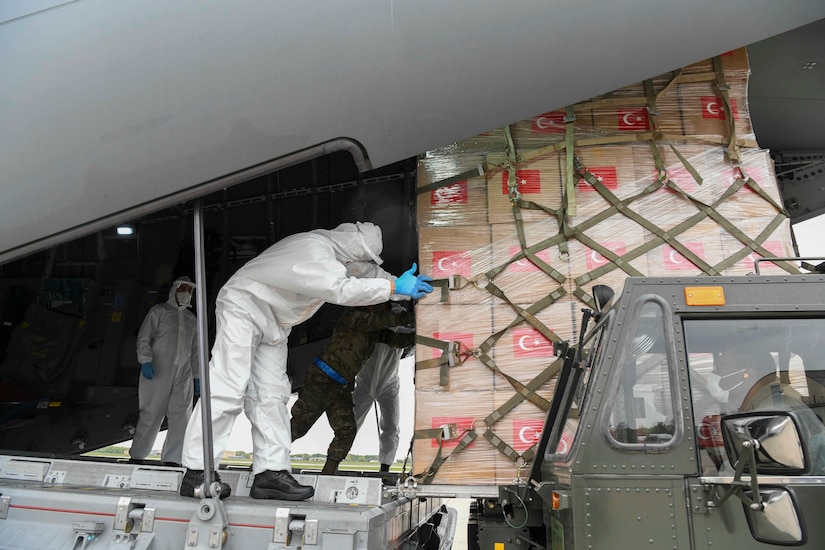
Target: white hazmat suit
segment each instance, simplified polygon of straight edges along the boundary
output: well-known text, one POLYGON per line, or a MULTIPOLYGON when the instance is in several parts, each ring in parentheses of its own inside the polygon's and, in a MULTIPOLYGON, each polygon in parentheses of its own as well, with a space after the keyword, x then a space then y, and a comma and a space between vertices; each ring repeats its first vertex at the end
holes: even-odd
POLYGON ((137 338, 137 359, 141 365, 149 363, 154 374, 150 380, 141 374, 138 387, 140 413, 130 452, 132 459, 143 460, 150 452, 157 436, 164 417, 168 418, 168 430, 161 457, 161 461, 180 464, 184 434, 192 410, 193 392, 193 379, 199 379, 197 324, 196 316, 188 308, 192 293, 181 294, 176 300, 176 291, 183 285, 194 289, 194 283, 184 279, 178 279, 172 284, 167 302, 152 306, 140 327, 137 338))
POLYGON ((404 350, 381 343, 377 343, 371 358, 355 378, 355 389, 353 395, 357 427, 359 431, 374 402, 378 404, 379 414, 378 419, 379 441, 379 462, 384 465, 390 465, 394 463, 399 442, 400 425, 399 398, 400 384, 398 374, 399 364, 404 350))
MULTIPOLYGON (((267 249, 236 272, 221 289, 216 300, 216 337, 210 365, 211 409, 214 460, 216 468, 225 450, 236 417, 243 410, 252 424, 253 474, 290 469, 291 432, 287 403, 292 390, 286 373, 287 339, 292 327, 308 319, 326 302, 347 306, 371 305, 390 300, 393 282, 385 278, 356 278, 347 276, 347 265, 353 262, 379 261, 383 245, 380 228, 370 223, 345 223, 332 230, 316 230, 287 237, 267 249)), ((204 470, 202 424, 199 401, 188 424, 184 447, 183 464, 191 470, 204 470)))

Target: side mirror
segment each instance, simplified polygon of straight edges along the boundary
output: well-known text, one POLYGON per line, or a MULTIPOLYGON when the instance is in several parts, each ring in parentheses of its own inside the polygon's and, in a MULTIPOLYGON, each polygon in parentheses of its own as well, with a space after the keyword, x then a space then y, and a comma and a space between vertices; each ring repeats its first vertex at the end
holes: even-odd
POLYGON ((606 285, 599 285, 601 284, 592 286, 592 293, 597 311, 600 312, 607 306, 614 296, 615 294, 614 290, 610 287, 606 285))
MULTIPOLYGON (((757 541, 769 544, 788 545, 799 545, 805 542, 805 530, 793 494, 784 488, 763 488, 758 491, 763 510, 754 510, 748 506, 744 506, 746 516, 752 535, 757 541)), ((752 500, 754 496, 751 491, 746 491, 745 496, 752 500)))
MULTIPOLYGON (((747 448, 753 446, 756 472, 767 475, 799 474, 805 472, 809 467, 807 454, 800 436, 799 423, 793 413, 784 411, 771 411, 755 413, 743 413, 725 416, 722 422, 724 443, 731 462, 734 467, 748 451, 747 448)), ((745 465, 743 471, 749 471, 749 465, 745 465)))

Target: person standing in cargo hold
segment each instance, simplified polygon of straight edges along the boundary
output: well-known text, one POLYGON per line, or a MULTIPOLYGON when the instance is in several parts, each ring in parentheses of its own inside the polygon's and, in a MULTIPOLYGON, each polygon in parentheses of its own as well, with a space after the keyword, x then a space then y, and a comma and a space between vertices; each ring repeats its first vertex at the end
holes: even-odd
POLYGON ((151 450, 165 415, 168 420, 167 436, 163 446, 161 458, 164 464, 179 466, 181 462, 183 440, 188 420, 192 410, 193 395, 199 395, 199 366, 197 340, 197 321, 195 315, 189 311, 191 296, 195 286, 189 277, 180 277, 172 283, 167 301, 151 307, 138 332, 136 348, 141 371, 138 389, 139 397, 139 417, 130 451, 131 461, 138 462, 146 458, 151 450))
MULTIPOLYGON (((221 289, 216 300, 216 336, 210 364, 212 432, 214 436, 212 452, 217 466, 226 446, 236 417, 243 410, 252 424, 253 464, 254 481, 249 494, 254 498, 305 500, 314 494, 314 488, 299 484, 290 474, 290 427, 287 406, 291 385, 286 372, 287 338, 293 326, 307 320, 326 302, 347 306, 371 305, 406 296, 417 299, 432 291, 431 277, 415 274, 416 264, 396 278, 379 267, 383 245, 381 229, 372 223, 344 223, 331 230, 315 230, 290 236, 276 243, 238 270, 221 289)), ((204 477, 203 428, 199 401, 188 424, 184 443, 183 464, 187 469, 180 487, 181 496, 194 496, 204 477)), ((220 498, 229 497, 231 490, 227 484, 220 483, 220 498)))
POLYGON ((380 471, 387 472, 394 461, 399 442, 400 428, 399 394, 400 384, 398 373, 400 361, 408 352, 412 353, 413 348, 402 349, 394 348, 379 342, 367 363, 356 377, 354 395, 356 426, 359 431, 374 402, 377 406, 379 441, 379 453, 380 471))
POLYGON ((346 311, 338 321, 331 338, 314 360, 315 368, 310 368, 299 396, 292 409, 291 429, 293 441, 304 436, 325 411, 335 436, 328 448, 326 461, 321 474, 334 475, 340 463, 348 455, 356 436, 357 429, 353 398, 355 378, 365 365, 379 342, 393 348, 407 348, 415 344, 414 331, 398 332, 389 329, 412 324, 412 314, 398 304, 398 309, 387 302, 377 305, 352 308, 346 311))

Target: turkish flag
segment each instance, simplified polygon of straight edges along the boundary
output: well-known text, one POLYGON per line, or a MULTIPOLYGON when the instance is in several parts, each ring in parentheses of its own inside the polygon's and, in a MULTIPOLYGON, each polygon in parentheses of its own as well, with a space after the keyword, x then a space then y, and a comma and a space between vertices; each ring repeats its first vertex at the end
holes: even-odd
MULTIPOLYGON (((473 427, 474 419, 473 417, 444 416, 442 417, 433 417, 431 425, 432 429, 439 429, 444 425, 456 424, 458 435, 457 439, 448 439, 442 440, 442 448, 452 448, 456 447, 462 438, 464 433, 473 427)), ((433 438, 430 445, 435 448, 439 447, 437 439, 433 438)), ((474 442, 468 444, 468 448, 473 446, 474 442)))
POLYGON ((623 131, 639 131, 648 130, 650 127, 649 114, 646 108, 621 108, 617 110, 618 124, 618 130, 623 131))
MULTIPOLYGON (((670 271, 689 270, 694 270, 698 268, 694 264, 675 249, 668 245, 662 248, 665 269, 670 271)), ((702 242, 687 242, 683 245, 700 258, 704 260, 705 258, 703 246, 702 242)))
POLYGON ((570 450, 571 450, 573 442, 573 436, 565 429, 562 433, 556 452, 556 454, 563 455, 567 455, 570 450))
POLYGON ((560 133, 562 134, 566 132, 566 126, 564 121, 565 113, 560 111, 553 111, 541 115, 532 119, 532 129, 533 133, 545 134, 560 133))
MULTIPOLYGON (((618 189, 618 178, 617 171, 615 166, 598 166, 596 167, 589 167, 588 171, 608 189, 618 189)), ((578 182, 577 188, 581 191, 595 191, 595 188, 582 177, 578 182)))
MULTIPOLYGON (((541 193, 540 170, 524 169, 526 170, 516 170, 516 179, 518 191, 522 194, 536 194, 541 193)), ((508 184, 509 172, 506 170, 502 172, 502 193, 509 196, 509 188, 508 184)))
POLYGON ((472 269, 472 258, 470 252, 460 251, 434 251, 432 258, 432 272, 431 276, 434 278, 445 278, 451 275, 457 274, 469 279, 473 276, 472 269))
POLYGON ((552 342, 533 327, 527 327, 525 328, 518 328, 513 330, 513 345, 515 357, 553 357, 553 349, 552 342))
MULTIPOLYGON (((474 337, 472 333, 444 332, 433 332, 433 338, 439 340, 451 342, 460 342, 464 348, 471 350, 475 348, 474 343, 474 337)), ((442 352, 439 348, 433 348, 433 357, 436 358, 441 356, 442 352)))
POLYGON ((512 446, 514 450, 521 452, 525 451, 534 445, 539 442, 543 429, 544 421, 539 419, 513 419, 513 442, 512 446))
MULTIPOLYGON (((726 119, 723 101, 721 97, 709 96, 702 96, 701 98, 702 117, 705 119, 715 119, 722 120, 726 119)), ((738 108, 736 100, 731 98, 730 100, 731 106, 731 111, 735 120, 738 119, 738 108)))
POLYGON ((468 183, 466 179, 453 184, 435 189, 431 191, 431 205, 436 205, 441 206, 451 204, 466 204, 468 201, 468 183))
MULTIPOLYGON (((786 257, 784 251, 783 242, 775 240, 773 241, 767 241, 762 244, 763 248, 767 249, 770 254, 775 257, 786 257)), ((756 252, 752 252, 738 263, 737 267, 741 269, 755 271, 754 263, 756 259, 764 257, 756 252)), ((768 266, 775 266, 775 264, 771 262, 760 262, 760 270, 768 266)))
MULTIPOLYGON (((507 269, 510 272, 516 273, 537 272, 541 270, 526 257, 510 264, 507 269)), ((550 263, 550 250, 548 249, 538 251, 535 255, 549 265, 550 263)), ((518 246, 511 246, 509 249, 509 253, 511 257, 519 253, 522 249, 518 246)))
MULTIPOLYGON (((608 263, 608 259, 598 252, 586 246, 587 258, 586 257, 587 269, 590 271, 598 268, 608 263)), ((619 256, 623 256, 627 250, 624 242, 603 242, 602 245, 609 250, 619 256)))

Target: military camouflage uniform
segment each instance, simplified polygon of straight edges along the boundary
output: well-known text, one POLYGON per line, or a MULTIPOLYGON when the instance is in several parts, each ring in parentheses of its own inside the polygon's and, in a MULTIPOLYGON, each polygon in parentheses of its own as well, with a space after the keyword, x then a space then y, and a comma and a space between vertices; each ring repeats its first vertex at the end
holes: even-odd
POLYGON ((353 400, 354 380, 373 352, 375 345, 379 341, 393 347, 405 348, 414 345, 414 333, 396 333, 388 328, 411 324, 412 314, 406 311, 397 313, 390 310, 388 303, 375 306, 349 308, 339 320, 331 338, 307 374, 298 399, 292 409, 291 429, 293 441, 305 435, 325 411, 334 433, 334 438, 328 449, 327 460, 336 464, 346 457, 354 441, 357 432, 353 400), (332 368, 332 374, 325 373, 322 368, 332 368))

